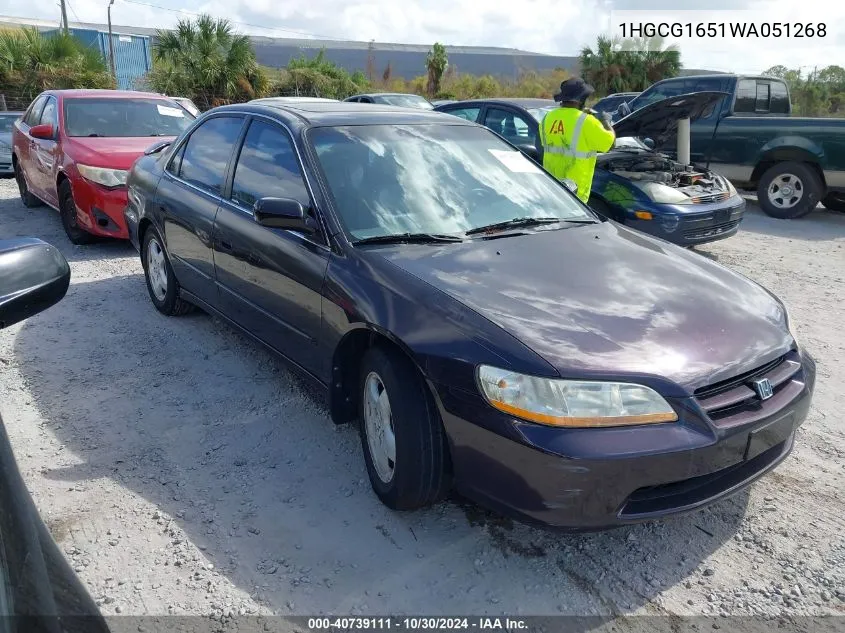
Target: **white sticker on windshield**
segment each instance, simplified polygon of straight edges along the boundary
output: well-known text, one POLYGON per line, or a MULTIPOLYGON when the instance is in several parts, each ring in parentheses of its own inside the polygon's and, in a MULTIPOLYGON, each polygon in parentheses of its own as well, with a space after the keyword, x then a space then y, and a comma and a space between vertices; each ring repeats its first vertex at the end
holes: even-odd
POLYGON ((177 117, 184 117, 184 111, 179 108, 160 105, 157 104, 158 113, 164 116, 177 117))
POLYGON ((539 173, 540 169, 536 164, 519 151, 498 150, 490 149, 488 151, 512 172, 519 173, 539 173))

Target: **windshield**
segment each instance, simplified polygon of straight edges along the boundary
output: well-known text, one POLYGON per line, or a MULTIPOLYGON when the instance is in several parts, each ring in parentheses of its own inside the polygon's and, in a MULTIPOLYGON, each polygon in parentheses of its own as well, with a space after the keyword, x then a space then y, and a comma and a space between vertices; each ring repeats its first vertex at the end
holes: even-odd
POLYGON ((0 114, 0 134, 5 133, 11 133, 13 129, 13 125, 16 120, 20 117, 20 114, 0 114))
POLYGON ((461 234, 474 228, 517 218, 533 217, 587 220, 595 218, 565 187, 516 150, 484 127, 438 124, 418 125, 375 125, 315 128, 309 134, 342 220, 354 239, 409 233, 461 234))
POLYGON ((424 109, 432 109, 433 105, 424 98, 416 95, 385 95, 380 98, 387 104, 402 107, 410 107, 424 109))
POLYGON ((174 101, 161 99, 115 99, 111 98, 89 99, 66 99, 64 103, 65 130, 67 135, 73 137, 132 137, 177 136, 190 125, 194 117, 174 101))

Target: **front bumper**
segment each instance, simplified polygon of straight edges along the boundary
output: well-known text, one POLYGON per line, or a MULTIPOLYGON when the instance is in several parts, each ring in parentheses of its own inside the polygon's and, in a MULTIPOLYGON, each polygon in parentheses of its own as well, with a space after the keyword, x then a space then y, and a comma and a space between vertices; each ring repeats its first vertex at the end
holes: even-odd
POLYGON ((653 210, 654 220, 640 220, 633 217, 626 217, 625 224, 635 229, 655 236, 678 245, 686 246, 706 243, 727 238, 737 233, 745 212, 746 202, 741 196, 736 195, 720 203, 705 205, 660 205, 658 209, 653 210))
POLYGON ((124 211, 127 201, 127 191, 125 187, 108 189, 78 176, 72 182, 73 197, 78 210, 77 219, 80 225, 85 231, 98 236, 126 239, 129 237, 124 217, 124 211))
POLYGON ((805 354, 801 372, 790 385, 796 395, 765 417, 757 416, 752 423, 720 428, 710 420, 693 398, 671 401, 680 415, 678 423, 602 429, 561 429, 532 424, 500 414, 478 396, 443 385, 437 387, 441 412, 451 447, 456 487, 465 495, 493 509, 523 521, 574 530, 597 530, 687 513, 737 492, 782 462, 792 449, 795 431, 807 416, 815 381, 815 363, 805 354))

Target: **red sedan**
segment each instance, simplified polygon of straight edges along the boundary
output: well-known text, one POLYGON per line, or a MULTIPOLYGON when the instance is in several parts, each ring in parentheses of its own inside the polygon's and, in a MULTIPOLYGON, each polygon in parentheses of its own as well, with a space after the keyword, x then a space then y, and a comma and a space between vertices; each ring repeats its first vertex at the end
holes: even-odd
POLYGON ((57 90, 44 92, 35 99, 21 119, 16 122, 13 134, 13 167, 23 203, 28 207, 38 206, 43 202, 59 211, 65 231, 72 242, 78 244, 89 242, 94 236, 128 239, 123 212, 127 203, 126 176, 133 163, 154 141, 152 137, 169 140, 180 134, 196 117, 173 100, 153 93, 106 90, 57 90))

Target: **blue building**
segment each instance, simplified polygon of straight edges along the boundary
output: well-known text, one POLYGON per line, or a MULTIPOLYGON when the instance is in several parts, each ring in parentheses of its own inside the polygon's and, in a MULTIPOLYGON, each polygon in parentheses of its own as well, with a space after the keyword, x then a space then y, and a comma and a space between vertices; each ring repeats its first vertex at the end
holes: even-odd
MULTIPOLYGON (((136 89, 138 80, 144 76, 152 67, 152 49, 151 38, 146 35, 131 34, 127 32, 118 32, 113 29, 112 38, 114 53, 114 65, 118 88, 126 90, 136 89)), ((96 48, 110 65, 109 31, 92 28, 78 28, 70 27, 69 32, 87 45, 96 48)), ((44 33, 57 32, 57 28, 44 33)))

